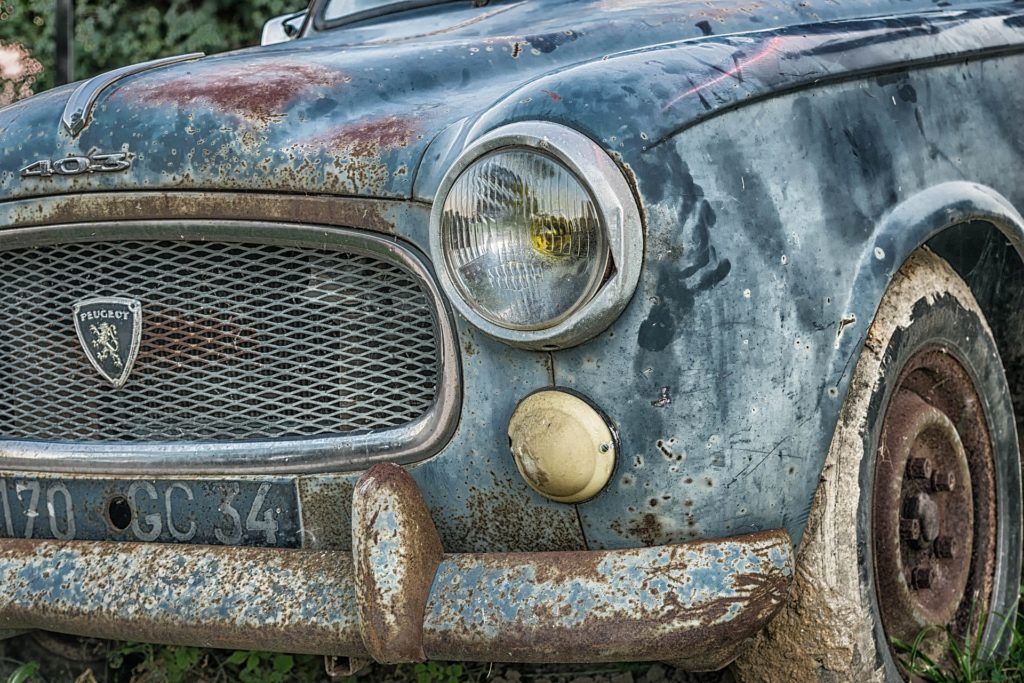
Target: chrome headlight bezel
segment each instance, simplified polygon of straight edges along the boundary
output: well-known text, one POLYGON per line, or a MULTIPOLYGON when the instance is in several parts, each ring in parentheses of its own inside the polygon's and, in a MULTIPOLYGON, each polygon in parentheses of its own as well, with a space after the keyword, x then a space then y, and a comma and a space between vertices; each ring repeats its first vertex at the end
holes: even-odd
POLYGON ((607 328, 620 314, 635 292, 643 262, 643 227, 637 202, 622 172, 611 158, 597 143, 575 130, 562 125, 548 122, 520 122, 498 128, 482 136, 467 146, 442 179, 431 212, 430 239, 431 255, 443 290, 459 313, 489 336, 518 347, 551 350, 573 346, 588 340, 607 328), (443 211, 450 190, 462 173, 474 162, 492 152, 503 149, 519 149, 539 152, 552 157, 568 168, 591 194, 604 228, 609 251, 610 273, 590 299, 550 326, 538 329, 512 329, 488 320, 464 297, 448 271, 448 261, 442 244, 441 225, 443 211))

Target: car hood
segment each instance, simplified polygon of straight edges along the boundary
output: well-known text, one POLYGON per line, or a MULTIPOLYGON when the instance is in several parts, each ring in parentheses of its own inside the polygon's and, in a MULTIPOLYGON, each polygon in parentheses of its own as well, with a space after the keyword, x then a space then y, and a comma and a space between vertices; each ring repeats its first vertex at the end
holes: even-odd
MULTIPOLYGON (((223 189, 412 198, 415 172, 431 140, 457 122, 476 119, 509 94, 542 76, 640 47, 789 24, 843 17, 834 2, 670 2, 595 0, 580 2, 533 0, 526 2, 494 2, 479 9, 461 1, 359 27, 335 29, 318 36, 276 46, 244 50, 166 66, 127 77, 102 92, 86 128, 76 137, 61 127, 60 118, 73 86, 50 91, 0 110, 0 133, 4 141, 0 167, 0 191, 5 199, 35 195, 118 189, 223 189), (124 172, 24 178, 19 170, 39 160, 122 151, 130 153, 133 166, 124 172)), ((545 107, 560 107, 563 119, 594 117, 600 108, 587 101, 561 102, 560 93, 544 91, 533 105, 519 108, 518 113, 543 119, 545 107), (576 110, 566 118, 566 105, 576 110)))

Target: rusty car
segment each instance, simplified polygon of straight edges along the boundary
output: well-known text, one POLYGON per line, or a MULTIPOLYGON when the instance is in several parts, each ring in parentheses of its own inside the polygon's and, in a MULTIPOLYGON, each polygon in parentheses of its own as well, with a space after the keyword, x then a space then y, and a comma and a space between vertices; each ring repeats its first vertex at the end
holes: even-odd
POLYGON ((1021 583, 1021 473, 1016 418, 1024 408, 1024 132, 1024 4, 1007 0, 722 0, 314 0, 306 10, 269 21, 260 46, 217 55, 187 54, 136 64, 44 92, 0 110, 0 388, 0 630, 335 656, 359 664, 449 660, 536 662, 664 661, 694 672, 732 666, 739 680, 893 680, 905 675, 894 642, 933 633, 921 647, 940 658, 947 638, 976 640, 982 658, 1005 649, 1021 583))

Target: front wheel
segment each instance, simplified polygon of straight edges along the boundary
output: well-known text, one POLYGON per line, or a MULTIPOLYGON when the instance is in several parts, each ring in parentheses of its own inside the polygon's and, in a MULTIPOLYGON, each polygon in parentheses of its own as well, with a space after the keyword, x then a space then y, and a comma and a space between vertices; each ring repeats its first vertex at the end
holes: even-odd
POLYGON ((1021 485, 1020 460, 1010 394, 993 336, 969 288, 942 259, 923 249, 912 256, 894 277, 871 326, 837 426, 799 552, 791 603, 735 666, 740 680, 895 680, 907 675, 894 641, 913 643, 922 632, 921 651, 937 662, 947 659, 949 636, 961 643, 978 640, 982 656, 1000 652, 1010 634, 1019 594, 1021 559, 1021 485))

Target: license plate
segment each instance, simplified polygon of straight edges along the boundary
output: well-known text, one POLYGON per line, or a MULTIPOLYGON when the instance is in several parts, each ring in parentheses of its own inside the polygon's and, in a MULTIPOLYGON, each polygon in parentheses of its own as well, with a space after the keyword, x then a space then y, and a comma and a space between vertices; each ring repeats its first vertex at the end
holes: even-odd
POLYGON ((14 538, 69 540, 103 540, 298 548, 301 544, 301 529, 295 485, 291 480, 272 478, 252 480, 122 479, 88 479, 28 476, 0 474, 0 536, 14 538))

